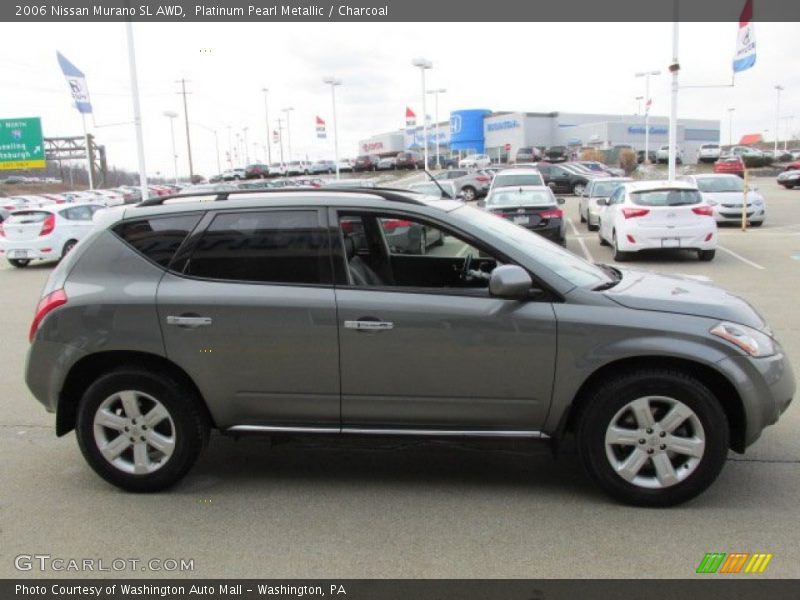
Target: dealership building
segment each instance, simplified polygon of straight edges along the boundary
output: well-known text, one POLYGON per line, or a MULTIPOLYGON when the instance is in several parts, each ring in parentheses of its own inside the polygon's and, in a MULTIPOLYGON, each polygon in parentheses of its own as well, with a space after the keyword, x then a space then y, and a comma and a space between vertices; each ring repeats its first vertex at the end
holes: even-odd
MULTIPOLYGON (((434 155, 437 143, 442 156, 463 156, 474 153, 486 153, 496 162, 512 162, 519 148, 535 146, 541 147, 566 146, 577 152, 582 148, 592 147, 603 150, 610 150, 622 146, 629 146, 636 150, 643 150, 645 143, 644 115, 613 115, 552 112, 495 112, 483 109, 465 109, 451 112, 449 121, 429 124, 428 129, 429 154, 434 155)), ((419 125, 413 128, 378 134, 359 142, 359 154, 374 154, 388 156, 407 150, 422 150, 424 143, 423 127, 419 125)), ((686 162, 695 162, 701 144, 720 142, 720 120, 678 119, 677 144, 686 162)), ((654 150, 668 143, 668 117, 650 116, 649 121, 649 149, 654 150)))

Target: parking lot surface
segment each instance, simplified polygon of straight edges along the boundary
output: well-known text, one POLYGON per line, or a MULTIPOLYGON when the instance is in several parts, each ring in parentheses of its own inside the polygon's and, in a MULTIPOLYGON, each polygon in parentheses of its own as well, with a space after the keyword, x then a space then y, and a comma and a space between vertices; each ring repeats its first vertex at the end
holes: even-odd
MULTIPOLYGON (((800 552, 795 527, 800 518, 800 412, 795 405, 743 455, 731 454, 722 474, 709 490, 693 501, 673 509, 639 509, 615 504, 587 480, 570 445, 554 461, 547 446, 522 443, 510 445, 432 441, 299 438, 273 445, 261 438, 234 440, 217 435, 191 474, 173 490, 155 495, 125 494, 98 478, 84 462, 73 435, 55 438, 52 418, 29 393, 23 381, 27 334, 34 308, 53 264, 36 264, 18 271, 3 261, 0 265, 0 398, 4 399, 0 422, 0 577, 41 576, 37 571, 16 571, 13 558, 20 554, 46 554, 67 559, 194 559, 194 571, 182 574, 162 571, 93 573, 100 576, 287 577, 533 577, 690 577, 706 552, 768 552, 775 555, 763 577, 800 577, 800 552)), ((710 264, 687 252, 639 256, 624 266, 706 277, 748 299, 763 313, 800 374, 800 190, 787 191, 766 179, 758 182, 769 210, 765 226, 744 232, 734 227, 721 228, 718 255, 710 264)), ((613 263, 610 249, 599 245, 597 235, 578 222, 577 198, 567 197, 568 249, 593 261, 613 263)), ((49 572, 50 576, 88 576, 77 572, 49 572)))

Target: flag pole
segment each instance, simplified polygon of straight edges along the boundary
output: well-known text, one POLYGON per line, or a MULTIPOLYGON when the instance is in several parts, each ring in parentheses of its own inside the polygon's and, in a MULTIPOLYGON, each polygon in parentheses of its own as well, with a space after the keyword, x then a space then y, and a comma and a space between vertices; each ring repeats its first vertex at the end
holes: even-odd
POLYGON ((672 77, 671 88, 671 97, 669 121, 669 145, 668 168, 668 178, 671 183, 676 179, 677 135, 677 109, 679 85, 678 82, 678 75, 680 67, 678 60, 679 28, 678 0, 674 0, 673 8, 674 12, 673 18, 672 53, 673 57, 672 62, 669 67, 672 77))
POLYGON ((93 190, 95 185, 94 180, 93 167, 90 146, 89 136, 87 130, 85 113, 81 112, 82 124, 84 140, 86 151, 86 158, 89 189, 93 190))
POLYGON ((126 28, 129 62, 129 74, 130 78, 137 146, 139 174, 140 188, 142 201, 148 198, 146 169, 141 116, 138 84, 138 80, 132 24, 131 20, 126 20, 126 28))

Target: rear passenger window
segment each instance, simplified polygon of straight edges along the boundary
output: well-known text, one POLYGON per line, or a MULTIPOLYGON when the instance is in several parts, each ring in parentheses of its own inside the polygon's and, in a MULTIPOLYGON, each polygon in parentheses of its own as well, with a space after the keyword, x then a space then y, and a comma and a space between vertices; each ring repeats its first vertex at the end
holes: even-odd
POLYGON ((201 215, 193 214, 168 217, 157 217, 121 223, 113 229, 116 234, 142 254, 163 267, 167 267, 180 246, 199 221, 201 215))
POLYGON ((197 244, 185 269, 186 275, 232 281, 307 284, 330 283, 330 261, 328 253, 328 232, 320 227, 317 211, 267 211, 224 214, 216 216, 197 244))

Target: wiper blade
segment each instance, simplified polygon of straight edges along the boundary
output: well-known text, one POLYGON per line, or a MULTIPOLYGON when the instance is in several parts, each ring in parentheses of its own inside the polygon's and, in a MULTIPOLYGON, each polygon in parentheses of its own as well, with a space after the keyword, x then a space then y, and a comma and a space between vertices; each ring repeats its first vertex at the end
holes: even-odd
POLYGON ((620 271, 608 265, 600 263, 597 263, 598 268, 599 267, 611 277, 610 281, 599 284, 591 289, 594 291, 600 291, 610 289, 617 285, 622 278, 622 275, 620 271))

